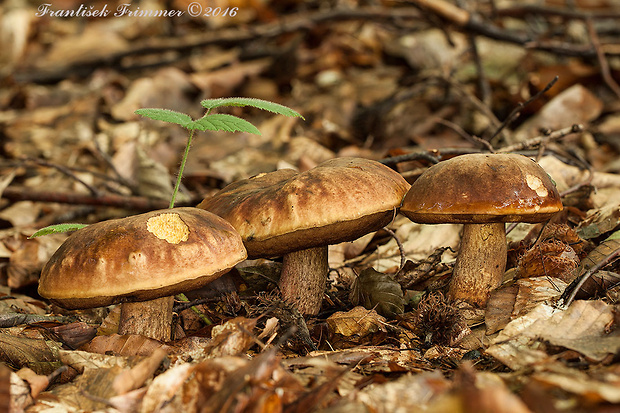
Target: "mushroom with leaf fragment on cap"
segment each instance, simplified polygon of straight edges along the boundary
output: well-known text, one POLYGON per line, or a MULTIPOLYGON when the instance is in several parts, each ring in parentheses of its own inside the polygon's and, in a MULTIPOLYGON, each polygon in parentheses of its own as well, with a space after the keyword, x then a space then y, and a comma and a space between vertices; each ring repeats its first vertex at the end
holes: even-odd
POLYGON ((291 169, 282 169, 232 183, 211 197, 197 205, 228 220, 242 236, 250 258, 283 256, 283 265, 279 286, 284 299, 294 304, 302 314, 316 315, 320 308, 329 269, 327 257, 328 245, 354 240, 387 225, 395 216, 410 185, 399 173, 376 161, 358 158, 337 158, 326 161, 307 171, 299 173, 291 169))
POLYGON ((447 296, 454 300, 462 300, 481 307, 486 304, 489 292, 501 284, 505 268, 507 251, 505 228, 505 222, 519 222, 536 223, 546 221, 563 208, 559 194, 552 180, 540 166, 528 157, 515 154, 470 154, 459 156, 432 166, 413 183, 403 202, 400 212, 415 222, 431 224, 450 223, 464 224, 461 244, 447 296))
POLYGON ((175 208, 96 223, 79 230, 69 236, 44 266, 39 283, 39 294, 60 306, 69 309, 81 309, 106 306, 122 302, 119 334, 139 334, 166 342, 171 336, 173 295, 201 287, 217 278, 245 259, 247 255, 240 236, 228 222, 213 214, 197 208, 175 208))

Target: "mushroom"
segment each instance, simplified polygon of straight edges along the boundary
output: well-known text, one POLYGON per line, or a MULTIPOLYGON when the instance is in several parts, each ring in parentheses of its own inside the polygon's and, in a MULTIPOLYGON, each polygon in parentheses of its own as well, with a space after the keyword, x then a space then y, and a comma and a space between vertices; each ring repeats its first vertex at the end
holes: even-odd
POLYGON ((458 156, 430 167, 415 181, 404 199, 400 212, 415 222, 431 224, 450 223, 464 224, 460 249, 449 286, 448 297, 453 300, 463 300, 475 306, 483 307, 486 303, 490 292, 501 284, 506 264, 507 251, 505 229, 505 222, 521 222, 536 223, 545 221, 563 208, 559 194, 552 180, 540 166, 529 158, 515 154, 471 154, 458 156))
POLYGON ((240 236, 228 222, 213 214, 197 208, 175 208, 96 223, 79 230, 68 237, 47 262, 42 271, 38 291, 41 296, 66 309, 81 309, 106 306, 122 302, 119 334, 139 334, 163 341, 171 339, 172 305, 175 294, 201 287, 215 279, 245 259, 247 255, 240 236))
POLYGON ((395 216, 403 198, 410 186, 400 174, 378 162, 366 159, 352 158, 336 158, 322 163, 310 170, 300 173, 288 168, 259 175, 230 184, 210 198, 206 199, 197 206, 224 217, 242 236, 250 258, 283 256, 283 265, 279 285, 284 300, 295 305, 302 314, 316 315, 320 309, 328 272, 328 245, 353 240, 387 225, 395 216))

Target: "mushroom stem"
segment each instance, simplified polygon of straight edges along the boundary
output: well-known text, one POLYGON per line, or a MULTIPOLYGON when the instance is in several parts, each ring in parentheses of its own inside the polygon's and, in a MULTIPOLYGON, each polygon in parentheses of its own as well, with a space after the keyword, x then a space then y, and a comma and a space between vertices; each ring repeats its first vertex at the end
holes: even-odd
POLYGON ((504 223, 488 223, 484 224, 464 224, 460 249, 454 269, 452 279, 449 286, 448 297, 452 300, 461 300, 482 308, 486 305, 490 291, 498 287, 502 281, 506 265, 507 249, 504 223))
POLYGON ((279 283, 279 287, 284 300, 294 305, 303 315, 317 315, 320 309, 329 270, 328 261, 328 246, 314 248, 298 251, 287 254, 283 256, 283 265, 279 283))
POLYGON ((130 334, 141 335, 164 342, 169 341, 171 337, 172 311, 174 299, 173 295, 148 301, 140 302, 126 302, 121 304, 121 312, 119 324, 119 334, 124 335, 130 334))

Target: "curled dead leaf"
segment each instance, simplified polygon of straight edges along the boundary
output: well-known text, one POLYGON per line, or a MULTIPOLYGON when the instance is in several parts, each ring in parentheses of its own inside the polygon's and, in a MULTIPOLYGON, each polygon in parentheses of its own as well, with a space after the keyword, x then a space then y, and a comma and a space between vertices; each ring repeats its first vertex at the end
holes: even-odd
POLYGON ((250 319, 243 317, 236 317, 219 326, 215 326, 212 331, 212 340, 205 349, 205 354, 211 355, 212 357, 238 355, 243 354, 256 343, 255 337, 253 335, 253 330, 256 325, 257 319, 250 319))
POLYGON ((117 395, 124 394, 142 387, 147 380, 152 377, 168 353, 167 351, 162 348, 157 348, 151 355, 147 357, 130 370, 125 370, 115 377, 113 383, 113 387, 117 395))
POLYGON ((368 310, 360 306, 358 306, 347 312, 336 312, 327 319, 328 326, 331 332, 347 337, 357 336, 362 337, 381 331, 384 332, 386 331, 384 326, 386 322, 385 318, 381 316, 374 310, 368 310))
POLYGON ((351 302, 355 305, 362 305, 367 309, 374 309, 380 314, 386 317, 391 318, 403 313, 405 303, 402 290, 400 284, 387 274, 380 273, 372 268, 367 268, 361 272, 354 282, 350 297, 351 302))

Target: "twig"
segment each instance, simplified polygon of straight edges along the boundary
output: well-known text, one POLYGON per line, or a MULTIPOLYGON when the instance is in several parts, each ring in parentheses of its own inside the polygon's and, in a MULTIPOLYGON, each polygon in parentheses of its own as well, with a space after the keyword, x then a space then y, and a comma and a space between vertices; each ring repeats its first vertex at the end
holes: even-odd
POLYGON ((192 307, 208 303, 216 303, 222 300, 221 297, 207 297, 188 301, 184 301, 182 300, 174 304, 173 311, 179 313, 192 307))
POLYGON ((493 127, 499 129, 501 123, 490 108, 487 106, 477 97, 464 88, 462 85, 455 81, 450 78, 445 78, 439 78, 466 98, 476 109, 486 116, 491 123, 493 127))
POLYGON ((184 293, 179 293, 181 294, 176 295, 176 297, 179 301, 184 302, 190 304, 190 307, 193 312, 207 325, 212 325, 213 323, 204 312, 200 311, 195 304, 191 304, 188 299, 184 293))
POLYGON ((23 158, 22 160, 25 162, 29 162, 34 163, 38 165, 52 168, 57 170, 84 186, 94 196, 100 196, 101 194, 100 190, 87 183, 83 180, 77 176, 68 168, 64 166, 48 162, 42 159, 36 158, 23 158))
POLYGON ((585 128, 580 124, 576 124, 569 127, 550 132, 549 134, 528 139, 522 142, 516 144, 503 147, 497 150, 498 153, 514 152, 524 150, 544 143, 545 144, 549 142, 561 139, 571 134, 582 132, 585 128))
POLYGON ((558 76, 555 76, 553 80, 551 81, 541 90, 524 102, 520 102, 511 112, 489 140, 492 141, 495 137, 499 135, 503 129, 512 123, 516 118, 520 116, 521 111, 528 105, 534 101, 540 98, 545 93, 555 85, 559 78, 558 76))
POLYGON ((602 76, 604 81, 611 90, 615 93, 618 98, 620 98, 620 86, 616 82, 612 76, 610 70, 609 65, 604 53, 601 48, 601 46, 598 35, 595 29, 591 19, 586 19, 586 23, 588 30, 589 35, 592 45, 596 51, 596 55, 598 60, 602 76))
MULTIPOLYGON (((529 49, 541 50, 560 55, 587 58, 596 58, 596 50, 590 45, 582 46, 560 42, 554 42, 548 41, 544 42, 535 40, 532 36, 518 32, 507 30, 496 25, 489 21, 485 20, 477 14, 470 13, 451 4, 443 0, 410 0, 416 5, 438 15, 444 19, 452 23, 460 30, 464 32, 480 35, 493 39, 523 46, 529 49)), ((620 53, 619 49, 616 53, 620 53)))
MULTIPOLYGON (((2 194, 2 198, 14 201, 21 201, 28 200, 38 202, 51 202, 76 205, 87 205, 115 207, 143 211, 150 211, 160 209, 168 208, 169 204, 167 200, 133 196, 125 196, 106 194, 99 196, 95 196, 84 194, 52 192, 50 191, 33 191, 28 188, 7 187, 2 194)), ((191 206, 197 204, 199 201, 191 201, 187 202, 178 202, 177 206, 191 206)))
POLYGON ((433 155, 427 152, 414 152, 408 154, 391 157, 380 160, 381 163, 388 166, 395 165, 399 163, 417 160, 425 160, 433 164, 439 163, 439 159, 433 155))
POLYGON ((575 297, 585 283, 592 275, 612 262, 620 255, 620 247, 619 247, 602 260, 592 267, 580 277, 575 280, 568 286, 566 288, 558 301, 558 307, 562 309, 567 309, 573 301, 575 297))
POLYGON ((138 189, 136 184, 123 177, 114 164, 110 156, 106 153, 102 149, 97 139, 93 139, 96 151, 96 155, 99 156, 112 172, 115 176, 115 182, 119 182, 124 186, 130 189, 132 194, 138 194, 138 189))
POLYGON ((403 244, 393 230, 390 229, 386 227, 382 228, 394 239, 397 244, 399 250, 400 256, 400 262, 399 271, 403 268, 406 262, 406 258, 403 244))
POLYGON ((471 135, 468 133, 461 127, 455 123, 444 119, 439 119, 438 123, 442 124, 447 127, 453 130, 465 139, 481 145, 487 150, 492 153, 496 152, 491 144, 487 141, 476 136, 471 135))
POLYGON ((607 19, 620 18, 620 13, 617 12, 617 9, 611 8, 607 10, 603 10, 599 11, 595 10, 591 11, 577 10, 570 8, 548 7, 532 4, 523 4, 525 5, 514 6, 498 9, 494 12, 501 17, 508 17, 521 18, 526 17, 529 15, 552 16, 557 16, 569 19, 581 20, 592 19, 607 19))
POLYGON ((578 167, 582 169, 586 169, 588 174, 587 178, 571 187, 561 192, 559 196, 563 197, 569 194, 577 191, 581 188, 585 186, 590 185, 594 177, 594 172, 592 167, 590 163, 589 163, 578 154, 573 152, 573 156, 572 160, 576 163, 578 167))
POLYGON ((491 89, 490 84, 485 74, 484 70, 478 49, 476 40, 476 36, 472 35, 468 36, 472 52, 477 73, 478 73, 477 79, 478 83, 478 87, 482 102, 489 107, 493 107, 492 97, 493 98, 491 89))

